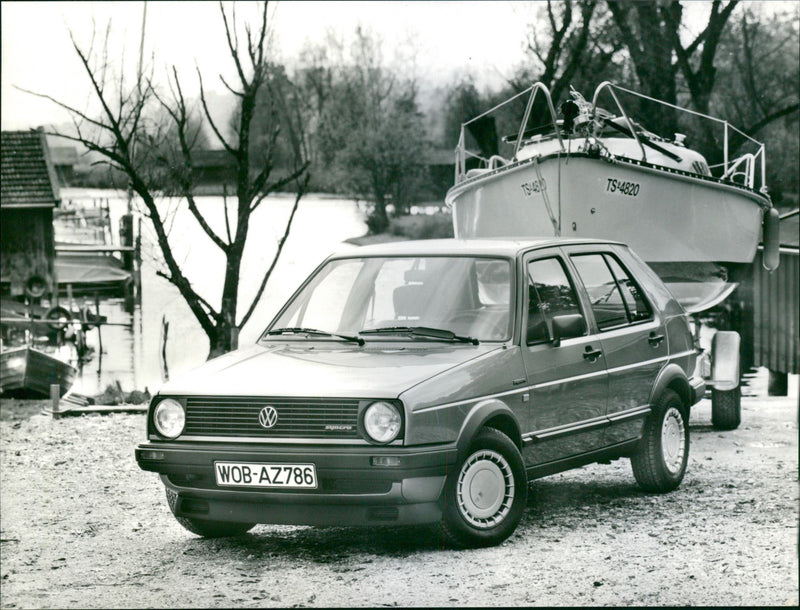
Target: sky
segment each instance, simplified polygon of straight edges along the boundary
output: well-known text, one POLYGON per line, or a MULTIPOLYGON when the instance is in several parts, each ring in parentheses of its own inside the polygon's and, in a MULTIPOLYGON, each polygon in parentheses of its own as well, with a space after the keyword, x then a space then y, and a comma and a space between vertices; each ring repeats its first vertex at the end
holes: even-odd
MULTIPOLYGON (((500 84, 522 57, 526 26, 535 7, 527 3, 502 1, 324 2, 283 1, 270 4, 272 23, 276 33, 276 47, 281 58, 291 63, 305 43, 323 40, 327 27, 349 36, 360 23, 384 39, 385 53, 390 60, 393 49, 411 40, 416 51, 415 73, 422 82, 443 84, 469 71, 488 86, 500 84)), ((81 109, 86 108, 90 86, 70 42, 70 30, 83 48, 90 46, 95 23, 98 45, 108 21, 112 21, 111 56, 127 67, 127 74, 136 74, 144 2, 2 2, 2 129, 25 129, 43 124, 55 124, 68 120, 68 115, 51 102, 22 92, 18 88, 44 93, 81 109)), ((207 88, 222 90, 215 75, 229 72, 231 66, 217 2, 159 2, 147 1, 145 36, 145 58, 155 53, 155 74, 164 74, 167 66, 175 65, 188 82, 186 87, 194 87, 195 62, 202 70, 207 88)), ((236 9, 239 19, 255 16, 261 3, 239 2, 236 9)))
MULTIPOLYGON (((270 3, 271 22, 276 35, 277 58, 290 66, 306 43, 321 42, 329 28, 350 37, 359 24, 383 38, 386 60, 393 60, 393 49, 407 48, 410 40, 416 53, 412 67, 421 88, 453 84, 460 75, 472 74, 481 86, 493 88, 500 86, 522 60, 528 26, 544 3, 505 0, 439 1, 309 1, 285 0, 270 3)), ((17 88, 46 94, 82 110, 92 108, 91 87, 70 41, 70 30, 79 46, 86 49, 91 45, 93 31, 97 31, 96 45, 102 40, 109 21, 112 29, 109 55, 128 77, 135 74, 141 37, 144 2, 21 2, 1 1, 2 54, 0 123, 3 129, 25 129, 44 124, 60 124, 69 120, 69 115, 51 102, 21 91, 17 88)), ((232 66, 216 1, 148 1, 144 47, 146 59, 154 55, 154 76, 163 79, 169 66, 177 66, 187 96, 197 96, 195 65, 200 66, 207 90, 226 93, 216 77, 221 73, 231 75, 232 66)), ((697 33, 703 27, 710 4, 709 0, 684 2, 686 35, 697 33)), ((237 2, 237 20, 255 22, 261 2, 237 2)), ((763 11, 785 8, 787 2, 749 2, 763 11)))

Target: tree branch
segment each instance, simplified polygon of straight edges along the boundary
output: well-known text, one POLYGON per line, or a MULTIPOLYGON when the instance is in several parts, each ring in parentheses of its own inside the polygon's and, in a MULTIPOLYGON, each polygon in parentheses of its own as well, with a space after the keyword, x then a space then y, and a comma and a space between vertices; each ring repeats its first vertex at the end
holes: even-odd
MULTIPOLYGON (((258 207, 268 194, 275 191, 296 180, 307 170, 310 165, 310 161, 305 161, 300 167, 290 174, 272 184, 262 193, 255 198, 250 208, 251 214, 258 207)), ((305 181, 308 181, 308 176, 306 176, 305 181)))
POLYGON ((245 94, 232 88, 227 82, 224 77, 220 74, 219 76, 220 80, 227 90, 237 97, 241 97, 245 94))
POLYGON ((83 120, 105 130, 112 131, 110 127, 106 124, 91 118, 82 112, 71 106, 61 101, 56 99, 49 95, 40 93, 22 88, 14 85, 14 88, 20 91, 49 101, 66 110, 72 114, 79 117, 83 120))
POLYGON ((753 136, 769 124, 780 118, 791 114, 800 110, 800 103, 794 103, 781 109, 769 114, 744 130, 748 135, 753 136))
POLYGON ((236 156, 237 152, 225 139, 216 125, 208 108, 203 85, 203 80, 198 67, 197 67, 197 71, 200 83, 200 93, 201 103, 203 107, 206 118, 219 141, 228 152, 234 156, 236 156))
MULTIPOLYGON (((84 54, 75 40, 72 32, 70 31, 70 38, 74 48, 82 64, 96 94, 110 123, 108 129, 112 132, 126 159, 126 164, 130 164, 126 141, 122 133, 118 122, 114 114, 108 105, 102 87, 96 78, 89 64, 88 56, 84 54)), ((108 34, 106 37, 106 45, 108 38, 108 34)))
POLYGON ((311 177, 307 174, 304 180, 299 186, 290 216, 287 222, 284 233, 278 243, 276 253, 268 269, 262 279, 261 283, 257 292, 241 321, 237 326, 240 330, 247 323, 255 309, 262 295, 268 281, 278 261, 284 245, 289 235, 300 200, 305 193, 311 177))
POLYGON ((227 185, 223 181, 223 206, 224 216, 226 231, 227 238, 229 243, 233 241, 229 217, 228 208, 228 200, 227 185))
MULTIPOLYGON (((219 3, 220 11, 223 21, 227 43, 231 56, 232 57, 240 79, 242 84, 246 86, 247 82, 241 63, 238 52, 238 38, 234 41, 232 38, 232 32, 222 2, 219 3)), ((233 36, 236 37, 235 24, 234 22, 233 32, 233 36)), ((235 12, 233 16, 235 22, 235 12)), ((235 5, 233 10, 235 11, 235 5)))
MULTIPOLYGON (((221 320, 221 316, 208 302, 208 301, 198 294, 195 293, 197 300, 202 306, 206 308, 208 315, 219 321, 221 320)), ((165 279, 174 285, 178 285, 175 279, 170 275, 157 268, 155 271, 156 275, 165 279)))

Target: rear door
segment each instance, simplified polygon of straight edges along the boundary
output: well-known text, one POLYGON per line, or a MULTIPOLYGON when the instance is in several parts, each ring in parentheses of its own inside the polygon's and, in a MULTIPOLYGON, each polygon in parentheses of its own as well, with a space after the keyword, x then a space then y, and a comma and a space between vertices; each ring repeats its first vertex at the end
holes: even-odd
POLYGON ((585 312, 561 249, 531 252, 523 258, 524 306, 521 345, 530 393, 529 426, 526 436, 535 441, 523 452, 528 466, 538 465, 594 450, 602 446, 608 383, 605 364, 595 326, 585 312), (555 315, 582 314, 588 322, 584 336, 562 340, 558 347, 553 344, 552 319, 555 315))
POLYGON ((568 248, 571 262, 575 267, 588 295, 597 325, 608 372, 608 400, 607 415, 611 423, 605 434, 605 445, 611 445, 635 438, 640 435, 644 419, 649 412, 650 393, 658 373, 668 357, 667 339, 663 320, 624 261, 614 253, 594 247, 581 246, 568 248))

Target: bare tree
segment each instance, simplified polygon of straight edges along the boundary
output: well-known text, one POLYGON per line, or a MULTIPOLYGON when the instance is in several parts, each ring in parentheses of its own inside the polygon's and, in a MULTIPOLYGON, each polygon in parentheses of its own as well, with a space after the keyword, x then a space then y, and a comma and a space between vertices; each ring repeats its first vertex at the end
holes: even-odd
MULTIPOLYGON (((503 98, 521 91, 538 81, 547 86, 556 105, 567 97, 571 86, 584 93, 590 92, 603 80, 616 80, 619 70, 616 59, 623 47, 609 12, 599 0, 550 0, 537 5, 536 18, 529 23, 525 51, 525 60, 508 80, 508 90, 503 92, 503 98)), ((495 116, 498 128, 505 134, 514 134, 524 113, 527 98, 522 97, 497 112, 495 116)), ((537 96, 527 125, 529 129, 548 129, 551 121, 548 106, 543 96, 537 96)))
POLYGON ((403 210, 423 193, 429 143, 422 113, 418 108, 416 83, 413 78, 403 78, 399 71, 388 66, 382 55, 382 40, 369 31, 358 26, 350 52, 346 53, 343 44, 329 39, 327 48, 317 49, 312 58, 315 62, 305 74, 312 77, 310 96, 321 111, 317 123, 316 143, 322 161, 349 193, 370 202, 367 224, 371 233, 380 233, 390 225, 386 206, 392 203, 396 212, 403 210))
MULTIPOLYGON (((266 94, 278 111, 288 115, 285 87, 276 86, 268 59, 268 5, 264 1, 257 28, 245 23, 241 41, 234 8, 229 15, 220 2, 220 13, 229 52, 236 74, 236 81, 230 84, 220 75, 223 84, 237 100, 237 122, 234 140, 226 138, 209 112, 201 71, 197 69, 204 117, 219 143, 232 158, 236 174, 235 201, 224 201, 225 232, 220 234, 200 210, 195 195, 196 172, 193 163, 196 117, 186 100, 177 70, 173 67, 168 79, 169 91, 161 94, 153 84, 152 73, 141 75, 131 85, 125 82, 123 73, 114 78, 108 51, 108 31, 99 57, 94 52, 94 39, 87 52, 72 37, 73 47, 89 80, 93 97, 100 104, 101 114, 96 117, 46 95, 39 94, 69 111, 73 115, 74 134, 56 133, 77 142, 101 156, 107 165, 121 171, 128 177, 131 190, 138 195, 151 222, 165 266, 157 272, 177 288, 210 341, 210 358, 237 347, 239 330, 248 322, 264 290, 289 234, 296 211, 309 182, 308 162, 304 155, 304 147, 295 143, 289 147, 294 153, 291 162, 279 177, 273 178, 274 154, 283 135, 279 126, 294 118, 275 123, 272 132, 262 140, 262 153, 256 162, 251 148, 252 126, 256 102, 266 94), (165 173, 210 242, 223 253, 226 263, 222 290, 218 304, 212 303, 198 292, 177 261, 169 238, 170 214, 158 201, 165 182, 165 173), (294 204, 273 260, 264 273, 254 298, 240 309, 239 296, 242 259, 249 232, 251 217, 270 193, 292 185, 297 190, 294 204), (172 133, 176 146, 172 148, 162 145, 168 133, 172 133), (164 113, 171 119, 167 123, 152 118, 164 113)), ((302 127, 293 121, 294 133, 288 136, 298 142, 297 133, 302 127)))
MULTIPOLYGON (((645 0, 635 3, 619 2, 608 0, 607 4, 634 65, 640 88, 643 93, 672 104, 678 104, 679 74, 687 86, 692 107, 698 111, 708 115, 717 73, 715 60, 721 39, 731 16, 738 4, 738 0, 715 0, 711 3, 707 21, 703 29, 685 45, 681 36, 686 29, 683 5, 677 0, 645 0)), ((662 106, 643 103, 642 108, 652 128, 663 135, 669 135, 678 129, 678 116, 662 106)), ((701 128, 706 129, 704 147, 710 151, 715 148, 714 135, 706 122, 701 128)))
MULTIPOLYGON (((797 4, 787 4, 772 14, 746 4, 738 13, 720 42, 717 82, 711 104, 748 135, 767 142, 767 181, 773 201, 776 205, 795 205, 800 173, 797 162, 800 139, 798 132, 800 125, 800 35, 797 26, 800 9, 797 4), (793 196, 795 203, 789 203, 793 196)), ((736 131, 729 135, 729 145, 734 148, 747 142, 736 131)))
POLYGON ((739 0, 731 0, 726 4, 718 0, 711 3, 711 8, 706 26, 688 45, 684 46, 679 35, 683 13, 683 6, 677 1, 670 2, 660 9, 667 27, 666 31, 670 38, 680 70, 688 86, 694 108, 702 113, 708 113, 711 95, 715 84, 716 72, 714 61, 724 30, 739 0))
MULTIPOLYGON (((666 20, 657 0, 645 0, 635 3, 616 2, 611 0, 607 4, 634 67, 640 90, 645 94, 672 104, 677 104, 677 67, 673 59, 673 42, 678 33, 680 21, 666 20)), ((641 109, 641 116, 647 119, 648 127, 661 134, 668 136, 678 130, 678 121, 676 113, 659 104, 644 102, 641 109)))
POLYGON ((757 14, 748 7, 741 11, 739 18, 722 41, 721 46, 732 63, 722 75, 723 85, 719 102, 726 107, 727 115, 734 116, 747 134, 753 136, 770 124, 782 118, 797 114, 800 109, 800 59, 798 51, 800 43, 797 27, 798 6, 794 5, 785 13, 766 18, 757 14))
MULTIPOLYGON (((586 79, 597 81, 606 71, 621 46, 610 27, 608 14, 597 0, 565 0, 556 3, 549 1, 540 10, 540 19, 529 25, 526 54, 534 59, 537 66, 536 80, 542 82, 549 88, 554 101, 561 99, 567 92, 571 84, 579 88, 586 79)), ((522 90, 532 83, 532 69, 522 69, 508 83, 516 90, 522 90)))

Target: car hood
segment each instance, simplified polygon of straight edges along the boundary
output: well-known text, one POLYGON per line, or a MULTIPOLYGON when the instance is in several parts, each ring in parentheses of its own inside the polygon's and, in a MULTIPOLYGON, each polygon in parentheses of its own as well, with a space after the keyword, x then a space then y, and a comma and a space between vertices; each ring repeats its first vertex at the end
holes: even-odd
POLYGON ((474 345, 419 342, 382 344, 368 343, 363 347, 335 345, 321 342, 287 342, 246 347, 214 359, 162 387, 158 394, 181 395, 280 396, 296 397, 321 396, 361 398, 396 398, 404 391, 449 369, 500 348, 497 344, 474 345))

